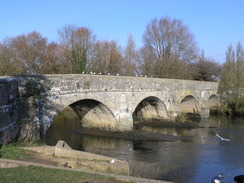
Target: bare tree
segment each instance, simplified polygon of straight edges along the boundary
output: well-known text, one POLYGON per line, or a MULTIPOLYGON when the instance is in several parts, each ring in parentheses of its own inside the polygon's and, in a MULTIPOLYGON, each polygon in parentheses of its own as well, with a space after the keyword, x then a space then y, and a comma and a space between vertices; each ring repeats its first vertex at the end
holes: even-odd
POLYGON ((179 78, 186 78, 191 77, 186 73, 188 73, 187 68, 187 64, 193 62, 197 55, 198 50, 195 42, 194 37, 189 31, 188 27, 183 24, 181 20, 175 19, 171 20, 168 16, 159 20, 157 19, 152 20, 147 26, 146 30, 143 36, 144 44, 144 50, 146 49, 149 56, 145 56, 151 58, 151 64, 154 64, 154 74, 158 77, 179 78))
POLYGON ((1 44, 0 42, 0 75, 9 75, 13 73, 18 73, 18 71, 16 66, 16 62, 12 59, 13 57, 13 53, 11 49, 10 48, 10 43, 9 45, 10 39, 6 38, 1 44))
POLYGON ((124 52, 123 57, 123 64, 122 69, 123 67, 122 74, 124 75, 131 76, 135 75, 136 71, 136 65, 138 58, 138 53, 136 49, 136 44, 134 39, 132 35, 129 35, 128 37, 127 44, 123 52, 124 52))
POLYGON ((70 63, 66 60, 61 58, 62 53, 60 47, 57 43, 51 43, 47 45, 45 53, 45 58, 43 62, 44 62, 43 72, 41 73, 46 74, 60 74, 71 73, 72 71, 69 66, 70 63))
POLYGON ((117 74, 121 73, 122 67, 121 69, 122 59, 121 49, 115 41, 98 41, 96 45, 96 53, 91 64, 91 70, 95 71, 96 73, 109 74, 107 73, 113 74, 117 74))
POLYGON ((13 65, 12 69, 13 69, 12 72, 17 73, 23 73, 38 74, 42 73, 44 65, 45 56, 45 52, 47 44, 47 39, 43 37, 40 33, 36 32, 32 32, 26 35, 22 35, 12 38, 8 38, 2 46, 2 54, 1 58, 5 60, 5 63, 11 64, 13 65), (14 66, 15 68, 14 70, 13 68, 14 66))
POLYGON ((106 60, 108 60, 108 58, 106 58, 105 49, 104 42, 100 41, 96 41, 98 42, 95 45, 95 55, 91 63, 90 68, 91 66, 90 70, 93 71, 97 73, 103 73, 103 75, 106 71, 106 60))
POLYGON ((25 60, 25 64, 26 68, 29 72, 29 73, 38 74, 42 73, 44 65, 45 56, 45 52, 47 45, 47 38, 44 38, 40 33, 36 32, 32 32, 23 37, 22 36, 18 37, 17 38, 15 43, 15 41, 13 42, 16 47, 20 46, 20 52, 22 53, 22 59, 20 56, 20 60, 21 59, 25 60))
POLYGON ((151 76, 156 76, 155 67, 157 65, 156 63, 157 59, 154 55, 150 50, 148 47, 144 47, 140 49, 139 56, 139 70, 141 70, 137 73, 139 74, 151 76))
POLYGON ((74 26, 69 25, 64 27, 58 31, 60 44, 63 51, 61 52, 65 55, 63 55, 63 58, 69 61, 70 61, 71 69, 73 73, 79 73, 86 72, 87 68, 90 63, 94 53, 94 48, 96 40, 96 36, 92 34, 92 31, 87 28, 83 27, 78 28, 74 26))

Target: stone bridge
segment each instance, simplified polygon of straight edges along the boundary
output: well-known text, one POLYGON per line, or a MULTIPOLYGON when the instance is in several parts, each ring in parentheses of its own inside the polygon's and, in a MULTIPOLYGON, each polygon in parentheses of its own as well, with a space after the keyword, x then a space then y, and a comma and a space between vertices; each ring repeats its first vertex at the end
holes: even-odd
POLYGON ((4 77, 0 78, 0 117, 1 123, 0 130, 9 126, 17 121, 34 122, 40 125, 43 135, 51 124, 55 116, 64 109, 69 106, 77 113, 84 127, 93 127, 101 129, 120 131, 127 130, 132 130, 134 121, 153 118, 170 120, 182 113, 191 113, 200 115, 203 119, 209 117, 209 109, 213 106, 217 105, 218 99, 217 94, 218 82, 207 82, 187 80, 166 79, 156 78, 134 77, 95 75, 42 75, 38 76, 28 75, 17 75, 10 77, 4 77), (27 96, 28 100, 24 100, 27 96))

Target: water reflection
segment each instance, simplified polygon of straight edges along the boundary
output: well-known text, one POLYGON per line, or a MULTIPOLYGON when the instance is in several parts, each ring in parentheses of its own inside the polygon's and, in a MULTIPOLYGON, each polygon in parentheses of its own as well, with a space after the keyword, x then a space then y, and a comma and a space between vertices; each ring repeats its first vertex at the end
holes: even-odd
POLYGON ((117 159, 126 160, 125 155, 131 156, 132 159, 134 154, 133 149, 133 144, 131 141, 127 141, 122 139, 116 139, 103 137, 89 136, 85 135, 87 136, 83 136, 82 139, 83 148, 78 150, 82 150, 88 152, 92 152, 98 154, 104 155, 112 157, 116 157, 117 159))
POLYGON ((72 133, 73 130, 81 127, 79 120, 69 113, 65 112, 57 117, 49 129, 46 135, 45 142, 50 145, 55 145, 57 141, 61 139, 66 141, 72 148, 109 156, 129 161, 130 167, 130 174, 136 176, 173 181, 181 183, 201 183, 211 182, 211 177, 223 173, 228 175, 223 181, 229 183, 233 182, 233 177, 240 174, 244 174, 244 130, 243 119, 238 119, 234 120, 225 118, 211 118, 208 120, 202 120, 199 124, 202 128, 193 129, 167 128, 155 128, 147 126, 143 127, 143 130, 163 133, 183 137, 187 137, 182 140, 174 142, 135 142, 127 140, 92 136, 72 133), (216 133, 226 138, 230 138, 231 142, 223 141, 216 137, 216 133))
POLYGON ((79 149, 81 145, 80 140, 81 142, 81 136, 72 132, 73 129, 76 129, 81 127, 79 120, 76 114, 72 111, 66 111, 62 112, 58 115, 55 118, 52 124, 47 131, 45 136, 44 139, 45 143, 52 146, 56 145, 59 140, 63 140, 68 143, 71 148, 75 149, 79 149))

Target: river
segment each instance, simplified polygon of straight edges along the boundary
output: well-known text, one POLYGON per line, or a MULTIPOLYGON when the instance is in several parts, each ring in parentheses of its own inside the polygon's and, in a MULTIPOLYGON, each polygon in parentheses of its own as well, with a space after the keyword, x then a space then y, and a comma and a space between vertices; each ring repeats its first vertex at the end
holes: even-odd
POLYGON ((95 153, 112 157, 119 159, 128 161, 130 165, 130 171, 131 175, 155 179, 173 181, 179 183, 206 183, 211 182, 211 178, 216 175, 223 173, 225 176, 222 182, 229 183, 234 182, 233 177, 237 175, 244 175, 244 118, 232 119, 225 117, 210 117, 210 119, 201 120, 199 124, 201 128, 192 129, 174 128, 154 128, 146 126, 142 129, 148 131, 159 132, 165 134, 169 134, 181 137, 187 137, 175 142, 135 142, 127 140, 103 137, 99 137, 79 134, 73 132, 74 129, 81 128, 80 123, 76 115, 72 112, 64 111, 57 116, 47 132, 45 138, 46 145, 56 145, 58 140, 64 140, 74 149, 95 153), (231 140, 229 141, 224 141, 217 137, 216 134, 231 140))

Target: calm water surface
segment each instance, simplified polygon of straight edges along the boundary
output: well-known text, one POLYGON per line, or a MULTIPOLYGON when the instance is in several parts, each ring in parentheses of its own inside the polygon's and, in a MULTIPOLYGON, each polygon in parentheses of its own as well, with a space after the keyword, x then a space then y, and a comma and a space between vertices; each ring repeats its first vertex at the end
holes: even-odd
POLYGON ((128 161, 130 165, 132 175, 156 179, 173 181, 179 183, 206 183, 211 182, 211 177, 223 173, 227 176, 222 181, 228 183, 234 182, 233 177, 237 175, 244 174, 244 118, 232 119, 212 117, 207 120, 201 120, 200 125, 204 128, 192 129, 158 128, 144 127, 143 130, 158 132, 183 137, 188 137, 183 140, 174 142, 135 142, 126 140, 91 136, 79 134, 75 134, 73 130, 81 127, 79 120, 75 117, 73 113, 68 112, 63 112, 57 116, 46 134, 45 141, 47 145, 56 145, 58 140, 64 140, 74 149, 86 151, 117 158, 128 161), (216 133, 225 138, 232 139, 229 141, 221 141, 216 135, 216 133))

